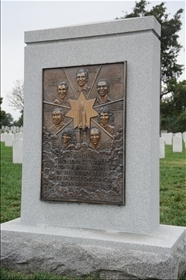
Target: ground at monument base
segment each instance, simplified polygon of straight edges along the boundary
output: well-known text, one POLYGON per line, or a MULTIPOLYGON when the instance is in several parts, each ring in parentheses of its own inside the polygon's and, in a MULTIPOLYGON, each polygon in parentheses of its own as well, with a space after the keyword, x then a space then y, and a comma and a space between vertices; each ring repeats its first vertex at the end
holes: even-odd
POLYGON ((97 275, 102 279, 177 279, 183 275, 186 271, 186 231, 184 227, 160 225, 157 229, 150 234, 132 234, 120 232, 110 231, 57 227, 53 227, 45 225, 33 225, 22 223, 19 218, 1 225, 2 234, 1 253, 1 261, 3 266, 28 273, 32 272, 45 271, 60 275, 73 275, 78 276, 91 273, 97 275))

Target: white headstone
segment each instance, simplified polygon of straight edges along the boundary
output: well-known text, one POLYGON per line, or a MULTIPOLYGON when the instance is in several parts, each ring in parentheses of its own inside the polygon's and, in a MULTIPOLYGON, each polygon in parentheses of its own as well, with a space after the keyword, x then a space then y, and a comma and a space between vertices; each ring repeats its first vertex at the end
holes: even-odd
POLYGON ((183 132, 182 137, 184 142, 186 143, 186 132, 183 132))
POLYGON ((14 139, 14 134, 8 133, 5 140, 5 146, 12 146, 12 143, 14 139))
POLYGON ((163 137, 159 137, 159 157, 161 158, 165 158, 165 141, 163 137))
POLYGON ((18 127, 16 127, 16 132, 19 133, 20 132, 20 128, 18 127))
POLYGON ((19 138, 22 139, 23 139, 23 132, 19 132, 19 138))
POLYGON ((23 139, 14 139, 13 142, 13 163, 22 163, 22 159, 23 151, 22 152, 23 146, 23 139))
POLYGON ((180 132, 178 132, 173 135, 175 136, 181 136, 182 138, 182 133, 180 132))
POLYGON ((23 133, 21 132, 17 132, 19 133, 15 133, 15 139, 23 139, 23 133))
POLYGON ((172 141, 173 133, 169 132, 170 133, 161 133, 161 138, 162 136, 165 140, 165 144, 168 145, 172 145, 172 141))
POLYGON ((173 152, 182 152, 183 151, 182 142, 182 137, 180 136, 173 136, 173 152))
POLYGON ((7 132, 3 132, 5 133, 1 133, 1 142, 5 142, 6 140, 6 138, 8 134, 7 132))

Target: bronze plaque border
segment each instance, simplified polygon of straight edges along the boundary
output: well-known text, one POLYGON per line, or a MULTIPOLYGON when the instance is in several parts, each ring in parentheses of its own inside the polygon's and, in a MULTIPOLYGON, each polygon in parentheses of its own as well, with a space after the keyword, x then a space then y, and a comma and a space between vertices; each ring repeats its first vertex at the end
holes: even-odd
POLYGON ((42 201, 59 202, 64 203, 62 202, 69 203, 81 203, 98 204, 102 204, 115 205, 122 206, 126 205, 126 128, 126 112, 127 108, 126 104, 127 94, 127 61, 123 61, 121 62, 104 63, 100 64, 92 64, 66 67, 44 68, 42 70, 42 128, 43 128, 44 121, 44 72, 47 70, 52 70, 63 69, 78 68, 80 69, 98 65, 114 65, 119 63, 123 64, 123 69, 124 73, 123 80, 123 91, 124 89, 123 96, 123 171, 122 169, 123 175, 123 185, 122 190, 123 188, 122 197, 122 201, 118 202, 106 201, 92 200, 82 199, 76 198, 78 199, 70 199, 46 198, 43 197, 42 173, 43 159, 43 144, 44 138, 43 133, 43 129, 42 129, 42 133, 41 137, 42 141, 42 145, 41 150, 42 150, 41 157, 41 176, 40 185, 41 183, 40 190, 40 200, 42 201))

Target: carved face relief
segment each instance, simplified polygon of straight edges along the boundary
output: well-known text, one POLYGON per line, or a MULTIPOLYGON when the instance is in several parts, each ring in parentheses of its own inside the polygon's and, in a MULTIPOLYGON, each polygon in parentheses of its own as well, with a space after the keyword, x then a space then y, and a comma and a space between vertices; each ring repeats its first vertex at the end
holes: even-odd
POLYGON ((100 139, 100 131, 96 128, 92 128, 90 132, 90 138, 92 145, 96 148, 98 146, 100 139))
POLYGON ((78 73, 76 77, 78 85, 81 87, 82 87, 86 84, 87 80, 86 76, 84 72, 80 73, 78 73))
POLYGON ((52 116, 54 125, 58 125, 62 122, 63 118, 61 112, 59 111, 53 111, 52 116))
POLYGON ((63 134, 62 138, 63 136, 63 140, 64 144, 68 144, 68 142, 69 142, 71 137, 67 134, 63 134))
POLYGON ((109 90, 108 86, 106 82, 107 81, 100 81, 102 82, 98 82, 97 89, 98 94, 102 97, 104 97, 107 93, 108 95, 109 90))
POLYGON ((59 85, 58 90, 58 94, 59 96, 62 100, 66 97, 67 93, 67 89, 65 85, 59 85))
POLYGON ((109 118, 109 114, 107 113, 102 112, 100 115, 100 123, 102 126, 106 126, 108 124, 109 118))

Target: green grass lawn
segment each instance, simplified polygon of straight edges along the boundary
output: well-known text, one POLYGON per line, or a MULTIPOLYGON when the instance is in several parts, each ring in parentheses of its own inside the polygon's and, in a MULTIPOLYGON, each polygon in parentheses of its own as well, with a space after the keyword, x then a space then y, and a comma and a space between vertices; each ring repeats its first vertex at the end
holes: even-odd
POLYGON ((5 147, 5 143, 1 141, 1 223, 17 218, 20 216, 21 195, 22 165, 23 164, 13 164, 12 161, 12 147, 5 147))
POLYGON ((0 268, 0 272, 1 280, 100 280, 99 276, 95 278, 95 275, 94 277, 90 275, 86 275, 82 277, 78 277, 74 278, 73 276, 62 276, 54 275, 47 273, 43 272, 37 273, 27 274, 20 272, 16 272, 10 269, 0 268))
MULTIPOLYGON (((172 153, 172 146, 166 146, 166 158, 160 160, 160 223, 169 225, 186 226, 186 151, 185 147, 182 153, 172 153)), ((12 164, 12 147, 5 147, 5 144, 1 142, 1 223, 20 217, 21 182, 22 170, 22 164, 12 164)), ((43 280, 41 279, 63 280, 67 279, 70 280, 74 279, 79 280, 91 280, 96 279, 90 276, 88 276, 77 278, 56 276, 45 273, 40 273, 27 275, 2 268, 1 271, 1 279, 15 279, 19 280, 28 279, 43 280)), ((186 276, 182 279, 186 280, 186 276)))
POLYGON ((162 224, 182 226, 186 226, 186 150, 185 147, 182 153, 172 153, 172 146, 166 146, 166 157, 160 160, 160 221, 162 224))

